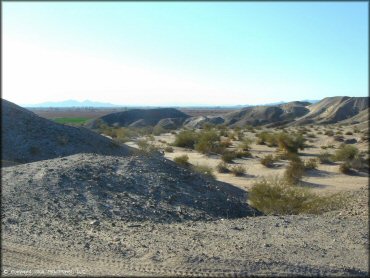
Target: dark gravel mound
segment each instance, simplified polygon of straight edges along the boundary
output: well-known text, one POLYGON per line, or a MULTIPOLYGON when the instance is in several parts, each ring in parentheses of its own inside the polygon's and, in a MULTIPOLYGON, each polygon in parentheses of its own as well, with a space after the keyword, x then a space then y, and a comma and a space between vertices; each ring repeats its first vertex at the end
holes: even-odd
POLYGON ((45 219, 57 219, 69 221, 99 220, 110 221, 135 221, 150 220, 156 222, 170 222, 184 220, 209 220, 221 218, 233 218, 253 215, 257 212, 247 205, 245 191, 224 183, 212 180, 177 165, 161 157, 134 156, 122 157, 103 156, 91 154, 79 154, 77 155, 4 168, 2 180, 3 189, 2 210, 8 221, 48 221, 45 219))
POLYGON ((160 120, 168 118, 174 119, 175 118, 184 120, 190 116, 176 109, 172 108, 159 108, 157 109, 134 109, 126 111, 114 113, 109 114, 96 119, 88 123, 87 122, 87 127, 95 129, 98 128, 101 124, 105 124, 111 126, 116 126, 125 127, 129 126, 136 127, 150 126, 154 126, 158 124, 160 120))
POLYGON ((2 160, 11 162, 24 163, 60 157, 80 153, 95 153, 109 155, 127 155, 131 152, 129 147, 120 146, 109 139, 95 133, 85 128, 80 128, 59 124, 38 116, 32 112, 28 110, 2 99, 2 160))

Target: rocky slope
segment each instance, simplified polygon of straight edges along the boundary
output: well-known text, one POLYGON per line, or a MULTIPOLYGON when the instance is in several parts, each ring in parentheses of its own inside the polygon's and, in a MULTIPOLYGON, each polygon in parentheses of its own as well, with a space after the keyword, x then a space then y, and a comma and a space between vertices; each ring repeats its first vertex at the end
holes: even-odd
POLYGON ((8 166, 10 162, 23 163, 65 156, 80 153, 96 153, 110 155, 127 155, 131 152, 129 147, 118 145, 109 139, 84 128, 80 128, 68 126, 52 122, 12 103, 2 99, 2 160, 7 162, 8 166))
POLYGON ((232 126, 239 126, 252 125, 254 126, 272 124, 284 124, 292 122, 297 118, 309 112, 307 108, 309 104, 308 102, 300 102, 296 101, 294 102, 272 106, 261 106, 247 107, 237 111, 229 113, 224 116, 225 124, 232 126))
POLYGON ((144 155, 124 157, 103 156, 91 154, 78 154, 72 156, 30 163, 23 165, 8 167, 4 169, 2 174, 3 194, 3 205, 2 210, 7 220, 20 222, 41 219, 60 219, 66 221, 102 220, 119 221, 132 221, 151 220, 157 222, 171 222, 184 219, 199 220, 240 217, 257 213, 246 204, 246 195, 244 191, 233 186, 216 181, 207 179, 199 174, 194 173, 160 156, 153 156, 149 157, 144 155))
POLYGON ((317 103, 313 104, 308 107, 309 113, 298 119, 295 123, 296 125, 305 124, 327 124, 336 123, 341 121, 346 120, 357 115, 362 111, 369 108, 369 97, 349 97, 346 96, 342 97, 331 97, 325 98, 317 103))

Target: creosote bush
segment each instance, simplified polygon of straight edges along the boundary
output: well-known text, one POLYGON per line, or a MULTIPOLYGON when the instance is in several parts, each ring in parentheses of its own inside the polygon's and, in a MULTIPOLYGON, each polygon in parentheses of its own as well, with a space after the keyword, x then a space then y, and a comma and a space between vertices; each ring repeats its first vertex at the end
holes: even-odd
POLYGON ((311 158, 305 161, 304 162, 304 169, 306 170, 310 170, 317 169, 318 166, 317 159, 313 158, 311 158))
POLYGON ((260 159, 261 164, 267 167, 272 167, 274 162, 275 162, 275 160, 273 156, 274 155, 268 154, 270 155, 265 155, 264 157, 260 159))
POLYGON ((215 178, 214 173, 213 175, 213 170, 210 166, 206 165, 202 165, 198 164, 196 165, 194 165, 191 167, 194 171, 209 177, 214 178, 215 178))
POLYGON ((338 161, 349 161, 355 158, 358 154, 359 152, 357 148, 353 146, 344 144, 341 144, 341 145, 337 151, 336 152, 334 158, 338 161))
POLYGON ((226 151, 222 154, 221 159, 222 161, 228 163, 232 163, 235 158, 237 158, 237 156, 235 152, 233 151, 226 151))
POLYGON ((300 158, 298 156, 296 157, 291 159, 284 173, 284 177, 289 184, 297 184, 303 176, 304 172, 304 165, 300 158))
POLYGON ((220 162, 216 167, 216 168, 219 173, 229 173, 230 171, 230 169, 229 169, 227 164, 224 162, 220 162))
POLYGON ((174 158, 174 162, 176 162, 176 163, 184 166, 188 166, 189 164, 189 159, 188 155, 183 155, 175 157, 174 158))
POLYGON ((164 151, 169 153, 173 153, 174 151, 174 149, 170 146, 166 146, 168 147, 165 147, 164 151))
POLYGON ((339 167, 339 171, 344 174, 350 174, 351 172, 351 167, 349 162, 344 162, 340 164, 339 167))
POLYGON ((195 145, 195 148, 198 152, 206 154, 217 153, 223 153, 225 147, 221 146, 220 141, 220 137, 216 131, 214 130, 208 130, 200 133, 197 139, 197 141, 195 145))
POLYGON ((241 176, 245 175, 246 171, 246 169, 241 165, 238 165, 231 167, 230 170, 233 175, 237 176, 241 176))
POLYGON ((321 196, 313 193, 311 189, 292 185, 288 183, 285 179, 277 178, 276 177, 271 179, 263 179, 256 182, 250 190, 248 195, 251 206, 261 211, 266 214, 279 215, 313 214, 320 214, 332 210, 340 209, 345 203, 345 197, 341 194, 337 194, 326 196, 321 196))
POLYGON ((158 146, 157 148, 154 144, 150 143, 146 140, 138 140, 137 143, 138 146, 140 151, 145 152, 143 153, 151 154, 158 151, 158 146))
POLYGON ((318 156, 318 158, 320 162, 320 163, 325 164, 329 164, 333 162, 333 155, 331 153, 327 152, 321 152, 318 156))
POLYGON ((190 130, 184 130, 177 134, 175 139, 174 146, 180 147, 189 148, 193 149, 195 144, 197 141, 199 135, 195 132, 190 130))

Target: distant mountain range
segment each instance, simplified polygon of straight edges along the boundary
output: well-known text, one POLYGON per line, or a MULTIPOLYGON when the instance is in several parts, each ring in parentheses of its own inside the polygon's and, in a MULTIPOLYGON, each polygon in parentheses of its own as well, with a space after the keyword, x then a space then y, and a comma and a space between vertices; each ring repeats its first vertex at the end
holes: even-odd
POLYGON ((49 107, 119 107, 119 105, 115 105, 110 103, 96 102, 88 100, 83 101, 69 100, 65 100, 67 101, 55 102, 46 102, 37 104, 27 105, 23 105, 23 107, 31 108, 32 107, 44 107, 42 108, 49 107))
MULTIPOLYGON (((98 102, 87 100, 83 101, 69 100, 58 102, 45 102, 36 104, 22 105, 23 107, 28 108, 38 108, 59 107, 63 108, 70 107, 123 107, 138 108, 161 107, 159 106, 148 106, 150 105, 145 106, 123 105, 117 105, 109 103, 98 102)), ((220 108, 218 109, 226 108, 230 109, 234 108, 236 109, 244 107, 272 105, 278 105, 283 104, 288 102, 279 101, 281 102, 268 103, 264 104, 252 105, 247 104, 243 105, 235 105, 223 106, 217 105, 213 106, 203 105, 193 105, 187 106, 187 105, 165 106, 168 107, 174 107, 179 108, 183 107, 206 108, 220 108)), ((304 102, 316 103, 320 100, 301 100, 304 102)))

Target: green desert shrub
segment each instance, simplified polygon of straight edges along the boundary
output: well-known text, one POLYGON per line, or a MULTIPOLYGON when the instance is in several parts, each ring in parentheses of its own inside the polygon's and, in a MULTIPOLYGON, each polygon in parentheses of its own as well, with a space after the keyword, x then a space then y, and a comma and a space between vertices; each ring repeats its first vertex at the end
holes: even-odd
POLYGON ((351 166, 349 162, 344 162, 340 164, 339 167, 339 171, 344 174, 350 174, 351 172, 351 166))
POLYGON ((357 156, 359 152, 358 150, 355 146, 343 144, 341 144, 339 148, 335 153, 335 155, 334 157, 336 161, 349 161, 353 159, 357 156))
POLYGON ((195 145, 195 148, 198 152, 206 154, 217 153, 223 153, 223 152, 225 148, 224 147, 220 145, 220 137, 216 131, 214 130, 207 130, 209 131, 204 131, 199 134, 198 139, 195 145))
POLYGON ((251 206, 266 214, 279 215, 313 214, 320 214, 332 210, 340 209, 345 203, 345 199, 342 194, 337 194, 325 196, 321 196, 313 193, 311 189, 292 185, 288 183, 285 179, 277 178, 272 178, 271 180, 263 179, 255 183, 249 192, 248 196, 251 206))
POLYGON ((170 146, 166 146, 168 147, 165 147, 164 151, 169 153, 173 153, 174 151, 174 149, 170 146))
POLYGON ((250 152, 249 151, 241 150, 237 150, 235 153, 237 158, 241 158, 250 157, 252 156, 250 152))
POLYGON ((273 156, 274 155, 268 154, 270 155, 266 155, 260 159, 261 164, 267 167, 272 167, 274 162, 275 162, 275 160, 273 156))
POLYGON ((215 178, 214 173, 213 175, 213 170, 210 166, 206 165, 202 165, 198 164, 197 165, 193 165, 192 168, 194 171, 206 176, 213 178, 215 178))
POLYGON ((251 145, 253 141, 249 138, 244 138, 239 144, 238 148, 244 151, 249 151, 251 149, 250 145, 251 145))
POLYGON ((318 156, 318 158, 320 162, 320 163, 325 164, 329 164, 333 162, 333 155, 331 153, 327 152, 321 152, 318 156))
POLYGON ((306 170, 310 170, 317 169, 318 165, 317 160, 316 158, 311 158, 309 159, 304 161, 304 169, 306 170))
POLYGON ((188 155, 179 155, 181 156, 174 157, 174 162, 176 162, 176 163, 184 166, 188 166, 189 164, 189 159, 188 155))
POLYGON ((138 140, 137 143, 138 146, 140 151, 144 152, 145 153, 149 153, 147 154, 153 153, 158 151, 158 147, 157 147, 153 144, 148 142, 148 140, 138 140))
POLYGON ((345 132, 345 135, 353 135, 353 132, 349 131, 345 132))
POLYGON ((257 139, 256 143, 260 145, 262 145, 267 144, 267 145, 272 147, 277 146, 277 143, 276 138, 273 133, 268 132, 264 131, 260 132, 261 133, 256 134, 257 139))
POLYGON ((233 151, 226 151, 222 154, 221 159, 222 161, 228 163, 232 163, 235 158, 237 158, 237 156, 235 152, 233 151))
POLYGON ((236 165, 232 167, 231 166, 230 170, 233 175, 237 176, 241 176, 245 175, 246 171, 245 167, 244 167, 241 165, 236 165))
POLYGON ((331 130, 327 130, 323 133, 328 136, 333 136, 334 134, 335 133, 331 130))
POLYGON ((175 138, 174 145, 175 146, 180 147, 189 148, 193 149, 196 143, 199 136, 196 132, 189 130, 185 130, 178 133, 175 138))
POLYGON ((224 162, 220 162, 216 167, 216 168, 219 173, 229 173, 230 171, 230 169, 229 169, 227 164, 224 162))
POLYGON ((232 144, 231 140, 228 138, 225 140, 221 140, 220 142, 220 146, 224 148, 227 148, 231 146, 232 144))
POLYGON ((286 181, 290 184, 297 184, 303 176, 304 172, 304 165, 300 158, 298 157, 293 159, 289 162, 289 163, 284 173, 284 177, 286 181))
POLYGON ((305 146, 305 139, 302 135, 298 134, 291 135, 284 133, 280 133, 276 135, 277 139, 278 149, 285 152, 286 153, 298 153, 298 149, 303 150, 305 146))

